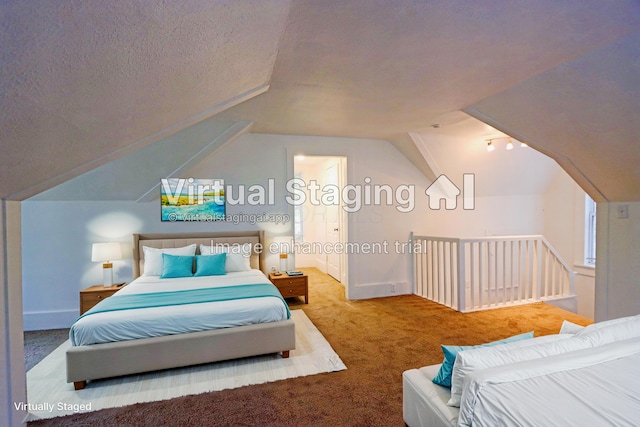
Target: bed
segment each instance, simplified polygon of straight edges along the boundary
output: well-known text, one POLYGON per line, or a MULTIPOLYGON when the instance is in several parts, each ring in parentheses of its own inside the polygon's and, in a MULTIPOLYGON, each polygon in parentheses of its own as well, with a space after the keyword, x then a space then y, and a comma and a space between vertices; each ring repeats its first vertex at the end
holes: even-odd
POLYGON ((84 389, 86 381, 271 353, 280 353, 286 358, 295 347, 295 326, 284 301, 270 283, 264 273, 263 231, 237 233, 135 234, 133 238, 133 281, 115 294, 93 308, 93 312, 81 317, 71 328, 70 336, 73 346, 66 352, 67 382, 73 383, 76 390, 84 389), (145 251, 150 258, 153 250, 174 250, 195 245, 199 254, 200 250, 219 244, 234 246, 250 245, 249 270, 232 272, 221 276, 190 277, 186 279, 162 278, 147 274, 154 259, 150 260, 145 271, 145 251), (224 291, 238 285, 248 285, 243 287, 273 288, 274 296, 244 297, 237 299, 230 297, 209 299, 176 305, 165 301, 176 297, 199 298, 214 287, 224 291), (134 301, 155 292, 163 301, 147 308, 134 305, 124 308, 100 310, 118 295, 120 301, 134 301))
POLYGON ((640 376, 640 315, 591 325, 572 334, 562 334, 495 346, 465 350, 458 353, 455 362, 451 389, 433 383, 432 379, 439 373, 440 364, 403 372, 403 417, 408 427, 472 426, 479 427, 560 425, 565 426, 636 426, 640 416, 640 387, 637 380, 640 376), (453 400, 457 372, 464 377, 458 398, 453 400))

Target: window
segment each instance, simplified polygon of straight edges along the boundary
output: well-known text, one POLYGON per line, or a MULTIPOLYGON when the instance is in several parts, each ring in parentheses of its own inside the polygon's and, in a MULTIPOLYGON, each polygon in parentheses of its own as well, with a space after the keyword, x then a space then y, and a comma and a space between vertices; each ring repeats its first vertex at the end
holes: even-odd
POLYGON ((596 260, 596 203, 587 195, 585 195, 585 265, 595 266, 596 260))

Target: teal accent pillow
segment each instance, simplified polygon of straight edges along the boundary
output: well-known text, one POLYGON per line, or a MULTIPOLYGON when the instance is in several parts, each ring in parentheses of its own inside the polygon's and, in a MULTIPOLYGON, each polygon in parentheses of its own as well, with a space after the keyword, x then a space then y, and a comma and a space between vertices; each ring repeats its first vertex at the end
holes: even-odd
POLYGON ((182 256, 163 253, 162 258, 163 264, 161 278, 168 278, 191 277, 193 276, 193 264, 194 256, 182 256))
POLYGON ((451 388, 451 382, 453 367, 458 353, 463 350, 482 347, 486 347, 533 338, 534 334, 533 331, 500 340, 484 344, 472 346, 455 346, 441 345, 444 357, 441 367, 437 375, 433 378, 432 382, 439 385, 449 388, 451 388))
POLYGON ((196 255, 196 271, 194 276, 204 276, 225 275, 226 253, 219 253, 221 254, 209 255, 196 255))

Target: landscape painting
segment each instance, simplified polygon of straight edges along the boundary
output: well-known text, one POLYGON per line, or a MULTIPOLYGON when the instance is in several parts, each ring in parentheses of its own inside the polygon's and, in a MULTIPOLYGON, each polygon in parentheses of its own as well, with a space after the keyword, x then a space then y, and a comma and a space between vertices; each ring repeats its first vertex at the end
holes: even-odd
POLYGON ((220 179, 171 178, 161 179, 161 220, 170 222, 183 221, 200 221, 204 222, 224 220, 226 213, 225 208, 224 181, 220 179))

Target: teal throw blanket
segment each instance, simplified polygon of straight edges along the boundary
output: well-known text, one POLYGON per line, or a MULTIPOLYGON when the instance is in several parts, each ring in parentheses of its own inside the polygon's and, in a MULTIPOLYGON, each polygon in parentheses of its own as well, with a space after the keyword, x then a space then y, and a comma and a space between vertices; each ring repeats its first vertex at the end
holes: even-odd
POLYGON ((83 314, 80 318, 97 313, 133 309, 179 305, 252 298, 267 297, 276 297, 282 301, 287 311, 287 318, 290 318, 290 312, 287 304, 276 287, 271 284, 261 283, 263 284, 253 284, 174 291, 121 295, 114 295, 102 301, 83 314))

